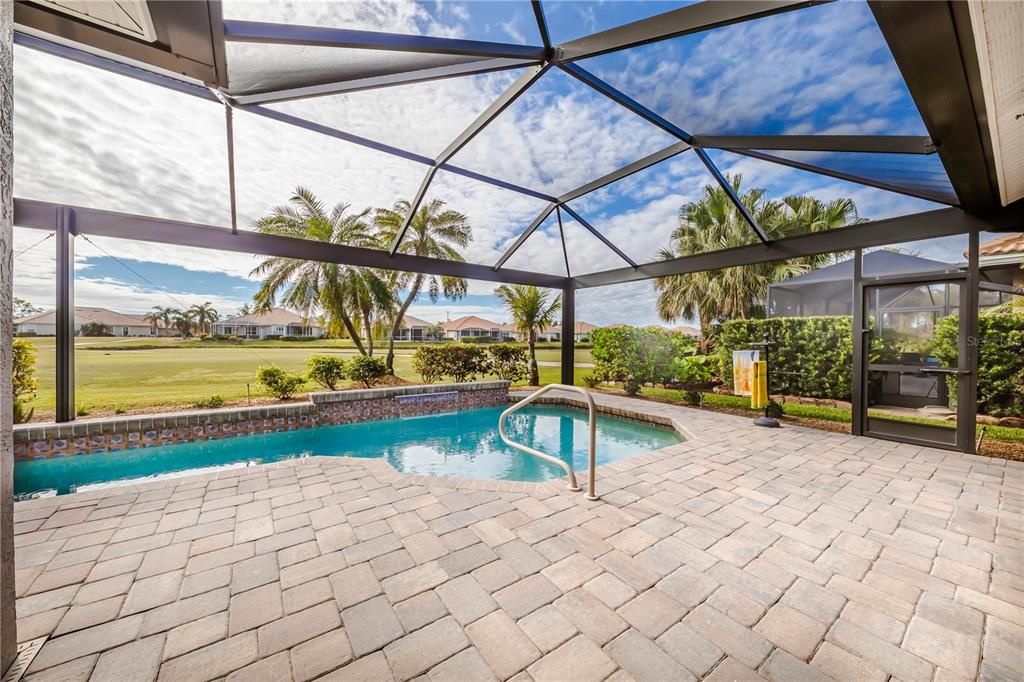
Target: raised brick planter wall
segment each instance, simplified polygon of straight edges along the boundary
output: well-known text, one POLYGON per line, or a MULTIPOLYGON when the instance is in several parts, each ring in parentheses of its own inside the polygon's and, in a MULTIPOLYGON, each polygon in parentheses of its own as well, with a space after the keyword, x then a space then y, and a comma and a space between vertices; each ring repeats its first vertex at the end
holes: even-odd
POLYGON ((439 413, 508 403, 509 381, 490 381, 458 384, 437 384, 363 390, 311 393, 309 401, 248 408, 230 408, 161 414, 144 417, 133 416, 89 419, 62 424, 27 424, 14 426, 15 459, 54 457, 137 448, 331 425, 439 413))

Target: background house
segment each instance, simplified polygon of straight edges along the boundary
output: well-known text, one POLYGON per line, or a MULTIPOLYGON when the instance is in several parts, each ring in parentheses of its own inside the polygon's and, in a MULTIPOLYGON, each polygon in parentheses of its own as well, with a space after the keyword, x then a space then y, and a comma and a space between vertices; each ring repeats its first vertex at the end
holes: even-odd
POLYGON ((447 338, 457 340, 464 338, 481 337, 489 337, 495 339, 502 339, 503 325, 475 316, 469 315, 447 321, 441 324, 447 338))
MULTIPOLYGON (((575 341, 581 342, 589 339, 590 334, 599 327, 590 323, 583 321, 575 322, 573 336, 575 341)), ((562 337, 562 329, 561 325, 556 325, 545 329, 538 334, 538 341, 560 341, 562 337)))
MULTIPOLYGON (((129 315, 103 308, 75 306, 75 334, 79 335, 82 325, 89 323, 98 323, 107 328, 108 333, 120 337, 134 337, 166 335, 165 330, 158 328, 154 330, 153 326, 139 316, 129 315)), ((15 320, 14 325, 15 334, 45 336, 56 336, 56 311, 46 311, 15 320)))
MULTIPOLYGON (((993 283, 1009 285, 1024 289, 1024 239, 1024 233, 1015 233, 979 244, 979 263, 982 279, 993 283)), ((996 305, 1008 299, 1010 294, 981 290, 979 294, 980 304, 985 305, 996 305)))
POLYGON ((290 336, 319 337, 323 336, 323 329, 318 325, 309 323, 292 311, 282 308, 273 308, 268 311, 236 316, 213 323, 210 332, 215 335, 232 336, 250 339, 263 339, 274 336, 290 336))
POLYGON ((395 337, 395 341, 421 341, 425 339, 428 331, 434 324, 411 315, 405 314, 402 323, 402 328, 395 337))

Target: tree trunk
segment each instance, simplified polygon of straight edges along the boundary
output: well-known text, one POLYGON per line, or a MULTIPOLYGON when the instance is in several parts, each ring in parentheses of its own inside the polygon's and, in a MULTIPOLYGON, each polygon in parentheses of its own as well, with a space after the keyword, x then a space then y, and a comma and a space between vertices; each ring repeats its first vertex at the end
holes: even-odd
POLYGON ((338 312, 338 316, 341 320, 350 338, 361 355, 367 355, 363 345, 359 334, 355 328, 351 319, 347 313, 343 310, 338 312))
POLYGON ((529 369, 530 371, 530 384, 537 387, 540 383, 539 378, 539 369, 537 363, 535 352, 536 333, 534 328, 531 327, 528 334, 528 347, 530 359, 529 369))
POLYGON ((367 356, 373 357, 374 347, 372 323, 373 323, 371 311, 364 308, 362 312, 362 317, 366 334, 366 340, 367 356))
POLYGON ((423 275, 417 275, 414 280, 409 294, 403 303, 398 312, 393 323, 389 337, 388 350, 386 360, 386 364, 389 371, 394 372, 393 364, 394 360, 394 340, 396 335, 400 332, 403 319, 409 308, 418 295, 422 282, 423 275))

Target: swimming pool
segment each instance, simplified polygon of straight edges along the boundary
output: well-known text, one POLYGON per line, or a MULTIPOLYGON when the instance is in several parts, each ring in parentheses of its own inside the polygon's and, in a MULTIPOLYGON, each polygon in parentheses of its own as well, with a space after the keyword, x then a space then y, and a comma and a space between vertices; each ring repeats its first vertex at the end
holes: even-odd
MULTIPOLYGON (((521 481, 546 481, 564 476, 561 469, 505 445, 497 433, 497 422, 503 406, 418 417, 365 422, 93 454, 20 461, 15 463, 14 482, 16 499, 83 491, 114 485, 240 467, 314 455, 384 458, 399 471, 410 474, 521 481)), ((577 472, 587 468, 588 424, 586 411, 561 406, 529 406, 508 418, 509 437, 572 463, 577 472)), ((596 456, 598 465, 681 442, 682 438, 673 430, 605 415, 598 415, 596 456)))

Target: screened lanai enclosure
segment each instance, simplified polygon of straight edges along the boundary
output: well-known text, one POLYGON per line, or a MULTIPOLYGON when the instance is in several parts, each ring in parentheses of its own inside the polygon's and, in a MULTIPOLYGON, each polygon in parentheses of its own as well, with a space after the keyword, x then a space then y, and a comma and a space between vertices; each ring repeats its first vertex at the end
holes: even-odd
MULTIPOLYGON (((995 26, 1016 20, 1013 8, 1000 3, 796 2, 607 3, 590 6, 584 22, 569 4, 534 2, 470 3, 451 16, 443 5, 385 3, 376 9, 360 3, 139 2, 119 3, 117 13, 78 11, 57 2, 15 2, 15 83, 33 93, 55 72, 67 79, 101 73, 95 92, 51 102, 66 130, 89 129, 111 143, 85 183, 62 182, 32 164, 15 202, 15 225, 56 233, 57 422, 74 419, 73 270, 76 237, 142 247, 143 242, 244 254, 273 255, 555 288, 564 294, 563 324, 574 324, 576 294, 601 298, 612 287, 663 276, 877 247, 885 244, 968 235, 967 265, 951 273, 936 261, 900 271, 962 287, 964 338, 969 337, 980 286, 1013 292, 1013 285, 979 282, 977 233, 1019 228, 1024 179, 1012 162, 1019 128, 1011 115, 1019 94, 997 81, 1020 47, 995 26), (409 201, 410 210, 388 249, 377 250, 258 234, 252 223, 315 167, 324 158, 319 182, 353 206, 409 201), (817 227, 797 237, 772 238, 740 196, 750 181, 769 201, 804 192, 855 196, 865 215, 852 225, 817 227), (705 187, 722 189, 747 242, 666 259, 679 205, 699 198, 705 187), (412 255, 403 248, 412 214, 435 199, 465 211, 477 234, 462 262, 412 255), (812 55, 798 72, 790 68, 791 54, 767 48, 781 35, 812 55), (166 156, 164 175, 133 178, 134 157, 166 156), (82 118, 116 97, 128 97, 122 109, 82 118), (196 159, 185 168, 177 156, 196 159)), ((860 287, 893 274, 873 261, 887 257, 876 251, 838 280, 827 269, 808 274, 817 294, 793 304, 793 288, 773 292, 773 304, 864 312, 860 287)), ((70 149, 50 147, 51 166, 81 162, 70 149)), ((573 341, 563 340, 562 379, 572 381, 573 341)), ((957 435, 958 447, 968 449, 973 433, 957 435)), ((961 367, 947 370, 970 372, 966 345, 961 367)), ((22 126, 39 124, 26 108, 22 126)))
MULTIPOLYGON (((1024 108, 1021 4, 1005 2, 790 1, 565 3, 541 1, 392 3, 19 0, 3 7, 5 194, 9 202, 13 169, 13 213, 4 211, 5 226, 54 234, 57 423, 75 419, 74 270, 76 243, 117 244, 126 257, 143 252, 170 262, 205 252, 226 268, 236 255, 273 256, 552 288, 562 293, 562 328, 576 324, 576 299, 629 301, 639 281, 831 253, 853 253, 847 271, 806 275, 815 293, 790 304, 853 314, 853 433, 971 452, 974 448, 979 296, 1021 293, 1015 283, 984 281, 979 272, 981 233, 1019 232, 1024 221, 1024 108), (307 183, 356 209, 408 201, 412 211, 437 199, 468 214, 476 235, 462 262, 409 254, 407 217, 387 249, 374 249, 260 234, 252 225, 296 186, 307 183), (878 318, 909 310, 958 315, 960 352, 952 365, 899 356, 880 360, 871 352, 878 318), (765 201, 801 194, 856 197, 862 220, 775 239, 740 197, 749 186, 763 189, 765 201), (869 388, 879 375, 929 377, 929 389, 957 392, 955 429, 880 420, 868 416, 869 388), (665 258, 681 205, 698 200, 707 187, 721 189, 746 243, 665 258), (892 271, 876 247, 952 237, 965 240, 965 262, 952 269, 938 261, 892 271), (16 163, 11 163, 11 129, 18 126, 16 163)), ((4 421, 3 515, 10 521, 10 425, 4 421)), ((562 335, 562 383, 573 383, 573 335, 562 335)), ((4 237, 3 300, 11 293, 11 239, 4 237)), ((10 620, 4 620, 4 664, 9 660, 10 620)), ((10 533, 4 529, 4 561, 10 556, 10 533)), ((13 579, 4 567, 4 602, 13 579)))

